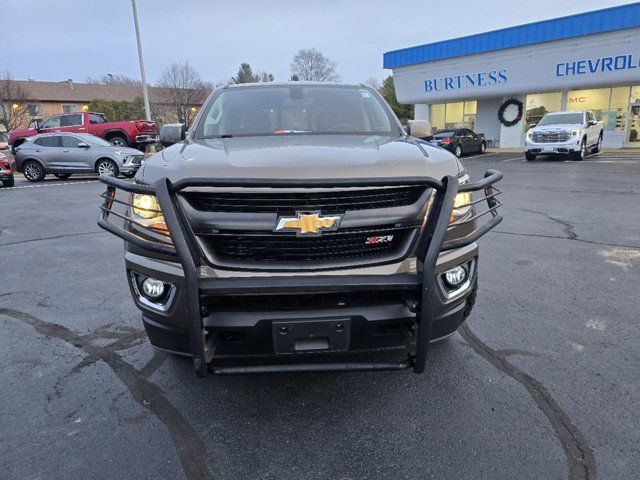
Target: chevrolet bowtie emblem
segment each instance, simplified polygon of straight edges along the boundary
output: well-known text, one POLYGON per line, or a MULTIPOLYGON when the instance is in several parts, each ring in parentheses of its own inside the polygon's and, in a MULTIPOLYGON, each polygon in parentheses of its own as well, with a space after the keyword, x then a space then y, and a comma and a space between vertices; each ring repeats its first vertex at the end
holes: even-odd
POLYGON ((306 213, 297 213, 295 217, 280 217, 274 231, 294 231, 299 235, 313 235, 318 234, 323 231, 337 230, 341 216, 321 216, 319 212, 310 212, 306 213))

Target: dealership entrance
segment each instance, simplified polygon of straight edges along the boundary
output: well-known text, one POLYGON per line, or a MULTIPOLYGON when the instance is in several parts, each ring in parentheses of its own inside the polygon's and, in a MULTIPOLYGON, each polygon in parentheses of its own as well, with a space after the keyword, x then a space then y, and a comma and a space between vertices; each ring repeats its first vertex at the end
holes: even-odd
POLYGON ((604 127, 604 148, 640 147, 640 2, 429 44, 386 52, 384 56, 384 67, 392 69, 398 102, 415 104, 416 119, 430 120, 433 129, 456 128, 470 128, 485 135, 488 145, 500 147, 522 147, 527 130, 547 113, 561 111, 592 110, 604 127))

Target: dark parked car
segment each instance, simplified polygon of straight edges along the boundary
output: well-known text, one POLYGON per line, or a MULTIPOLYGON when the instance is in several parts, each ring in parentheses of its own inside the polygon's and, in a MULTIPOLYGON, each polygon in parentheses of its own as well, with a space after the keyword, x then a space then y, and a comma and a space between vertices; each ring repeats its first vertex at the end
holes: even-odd
POLYGON ((12 165, 10 159, 4 154, 0 153, 0 183, 5 187, 14 187, 14 178, 12 169, 12 165))
POLYGON ((37 182, 43 180, 46 174, 54 174, 57 178, 66 179, 74 173, 90 173, 95 172, 115 176, 119 174, 130 177, 134 175, 139 168, 144 158, 143 153, 136 149, 125 147, 118 147, 98 137, 89 134, 61 133, 43 134, 27 138, 16 150, 15 158, 17 171, 24 173, 26 179, 32 182, 37 182))
POLYGON ((484 153, 486 149, 486 144, 484 138, 480 135, 467 128, 455 129, 440 130, 434 133, 431 143, 446 149, 453 153, 458 157, 467 153, 484 153))

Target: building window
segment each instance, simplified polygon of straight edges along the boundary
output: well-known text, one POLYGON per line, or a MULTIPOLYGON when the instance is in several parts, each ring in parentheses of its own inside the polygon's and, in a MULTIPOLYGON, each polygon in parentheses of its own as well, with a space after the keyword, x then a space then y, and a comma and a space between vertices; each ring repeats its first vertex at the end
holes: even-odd
POLYGON ((43 106, 40 104, 28 104, 28 112, 29 116, 33 118, 36 117, 42 117, 43 115, 43 106))
POLYGON ((62 107, 62 111, 64 114, 73 113, 77 112, 77 106, 74 104, 63 104, 62 107))
POLYGON ((537 124, 546 113, 561 111, 562 96, 562 92, 551 92, 553 93, 531 94, 526 96, 525 119, 525 130, 528 130, 532 124, 537 124))
POLYGON ((636 86, 631 87, 630 103, 640 103, 640 85, 636 86))
POLYGON ((466 101, 464 102, 456 102, 444 104, 436 104, 430 106, 430 120, 433 131, 438 130, 456 128, 468 128, 473 130, 475 124, 475 120, 477 105, 477 101, 466 101))
POLYGON ((567 98, 567 110, 593 110, 597 120, 603 121, 605 130, 612 131, 622 131, 625 127, 625 121, 629 100, 629 87, 617 87, 613 88, 590 89, 569 91, 567 98))

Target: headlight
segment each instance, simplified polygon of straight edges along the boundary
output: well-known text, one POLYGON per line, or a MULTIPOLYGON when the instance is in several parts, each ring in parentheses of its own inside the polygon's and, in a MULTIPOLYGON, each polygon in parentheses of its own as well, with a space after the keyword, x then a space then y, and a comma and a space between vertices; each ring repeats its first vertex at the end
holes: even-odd
POLYGON ((471 201, 471 192, 460 192, 455 196, 454 206, 450 220, 451 223, 465 216, 469 213, 471 209, 471 205, 469 205, 471 201))
POLYGON ((581 133, 582 132, 578 129, 574 129, 573 131, 572 129, 571 135, 574 136, 579 136, 581 133))
POLYGON ((531 140, 533 132, 531 131, 533 130, 529 130, 526 135, 527 140, 531 140))
POLYGON ((123 160, 126 163, 128 163, 132 161, 133 160, 133 156, 128 155, 130 156, 125 156, 123 160))
POLYGON ((168 231, 159 205, 155 196, 143 194, 133 194, 131 202, 133 206, 132 211, 134 216, 142 220, 139 222, 151 228, 158 233, 168 235, 168 231))

